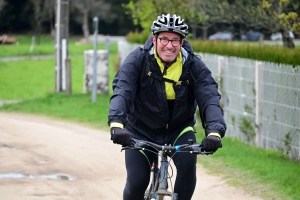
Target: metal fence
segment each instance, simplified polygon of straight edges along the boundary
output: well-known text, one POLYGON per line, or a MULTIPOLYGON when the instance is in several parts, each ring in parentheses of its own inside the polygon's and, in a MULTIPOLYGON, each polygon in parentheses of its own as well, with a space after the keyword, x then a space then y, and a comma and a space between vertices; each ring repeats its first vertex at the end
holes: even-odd
MULTIPOLYGON (((221 104, 224 110, 224 116, 228 127, 226 135, 232 137, 237 138, 245 142, 269 149, 280 150, 295 160, 300 160, 300 66, 294 67, 287 65, 280 65, 268 62, 262 62, 253 60, 234 57, 226 57, 210 54, 197 53, 202 59, 211 71, 214 77, 219 84, 219 90, 222 95, 221 104)), ((119 54, 122 61, 135 47, 143 45, 132 45, 123 42, 119 48, 119 54)))
POLYGON ((279 65, 274 63, 258 61, 233 57, 225 57, 217 55, 205 54, 198 53, 209 68, 210 68, 215 79, 218 81, 222 98, 221 103, 224 110, 224 116, 228 126, 227 135, 238 138, 245 142, 252 143, 263 148, 280 150, 295 160, 300 160, 300 66, 294 67, 287 65, 279 65))

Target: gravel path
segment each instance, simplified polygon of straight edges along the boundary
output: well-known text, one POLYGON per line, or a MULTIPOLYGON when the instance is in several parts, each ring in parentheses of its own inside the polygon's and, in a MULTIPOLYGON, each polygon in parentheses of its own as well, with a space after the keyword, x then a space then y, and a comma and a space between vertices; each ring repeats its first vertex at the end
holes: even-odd
MULTIPOLYGON (((0 113, 0 200, 35 200, 39 199, 48 200, 97 200, 118 200, 122 199, 122 192, 125 181, 125 172, 123 152, 120 152, 120 146, 112 143, 107 132, 83 126, 68 122, 64 122, 42 117, 11 113, 0 113)), ((193 199, 238 200, 262 200, 245 193, 244 190, 227 185, 225 181, 218 177, 207 173, 204 169, 199 166, 197 171, 198 181, 195 193, 193 199)))

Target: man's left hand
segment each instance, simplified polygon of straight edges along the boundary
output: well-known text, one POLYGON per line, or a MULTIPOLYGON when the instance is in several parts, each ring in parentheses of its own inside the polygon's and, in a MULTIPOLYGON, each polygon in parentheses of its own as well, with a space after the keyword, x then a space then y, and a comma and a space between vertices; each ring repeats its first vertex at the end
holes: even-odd
POLYGON ((222 143, 221 142, 220 137, 214 135, 210 135, 208 136, 202 140, 202 144, 205 149, 205 151, 210 152, 210 151, 215 152, 217 149, 222 147, 222 143))

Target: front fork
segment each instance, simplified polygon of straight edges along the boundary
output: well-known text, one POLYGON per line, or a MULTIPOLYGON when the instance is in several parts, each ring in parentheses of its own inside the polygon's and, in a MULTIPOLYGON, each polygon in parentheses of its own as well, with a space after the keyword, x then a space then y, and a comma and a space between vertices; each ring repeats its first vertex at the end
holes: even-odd
MULTIPOLYGON (((176 200, 178 199, 178 195, 176 193, 170 192, 168 190, 168 172, 169 162, 167 161, 167 157, 163 152, 163 155, 161 161, 161 165, 159 173, 159 180, 158 179, 157 183, 159 182, 159 186, 157 191, 157 195, 159 196, 161 195, 166 196, 170 196, 172 200, 176 200)), ((158 199, 160 199, 159 197, 158 199)), ((163 199, 165 199, 164 197, 163 199)))

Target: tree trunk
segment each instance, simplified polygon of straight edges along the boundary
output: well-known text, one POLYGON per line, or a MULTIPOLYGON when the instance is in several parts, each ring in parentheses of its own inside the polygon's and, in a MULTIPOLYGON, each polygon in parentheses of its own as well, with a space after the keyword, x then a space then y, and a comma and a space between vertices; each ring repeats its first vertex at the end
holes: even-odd
POLYGON ((41 29, 42 19, 41 6, 38 1, 37 3, 36 1, 35 8, 35 33, 37 37, 36 36, 37 40, 37 43, 39 46, 40 42, 41 29))
POLYGON ((208 26, 203 26, 202 29, 203 34, 202 37, 203 40, 207 40, 208 36, 207 38, 207 34, 208 26))
POLYGON ((86 8, 83 12, 83 19, 82 28, 84 36, 84 37, 86 40, 86 42, 89 42, 89 38, 90 32, 89 34, 88 19, 88 11, 86 8))
POLYGON ((196 34, 197 28, 195 24, 193 27, 192 25, 192 39, 195 40, 196 40, 197 36, 197 32, 196 34))
POLYGON ((40 44, 41 30, 41 21, 40 18, 37 22, 36 30, 37 40, 37 44, 39 45, 40 44))
POLYGON ((295 45, 292 38, 290 36, 289 32, 286 28, 282 28, 280 32, 281 32, 282 36, 282 39, 284 47, 289 48, 295 48, 295 45))
POLYGON ((51 4, 49 9, 48 10, 48 18, 50 29, 50 33, 52 37, 55 37, 55 25, 54 27, 55 22, 53 22, 53 19, 55 19, 56 13, 56 4, 54 3, 52 4, 51 4))

